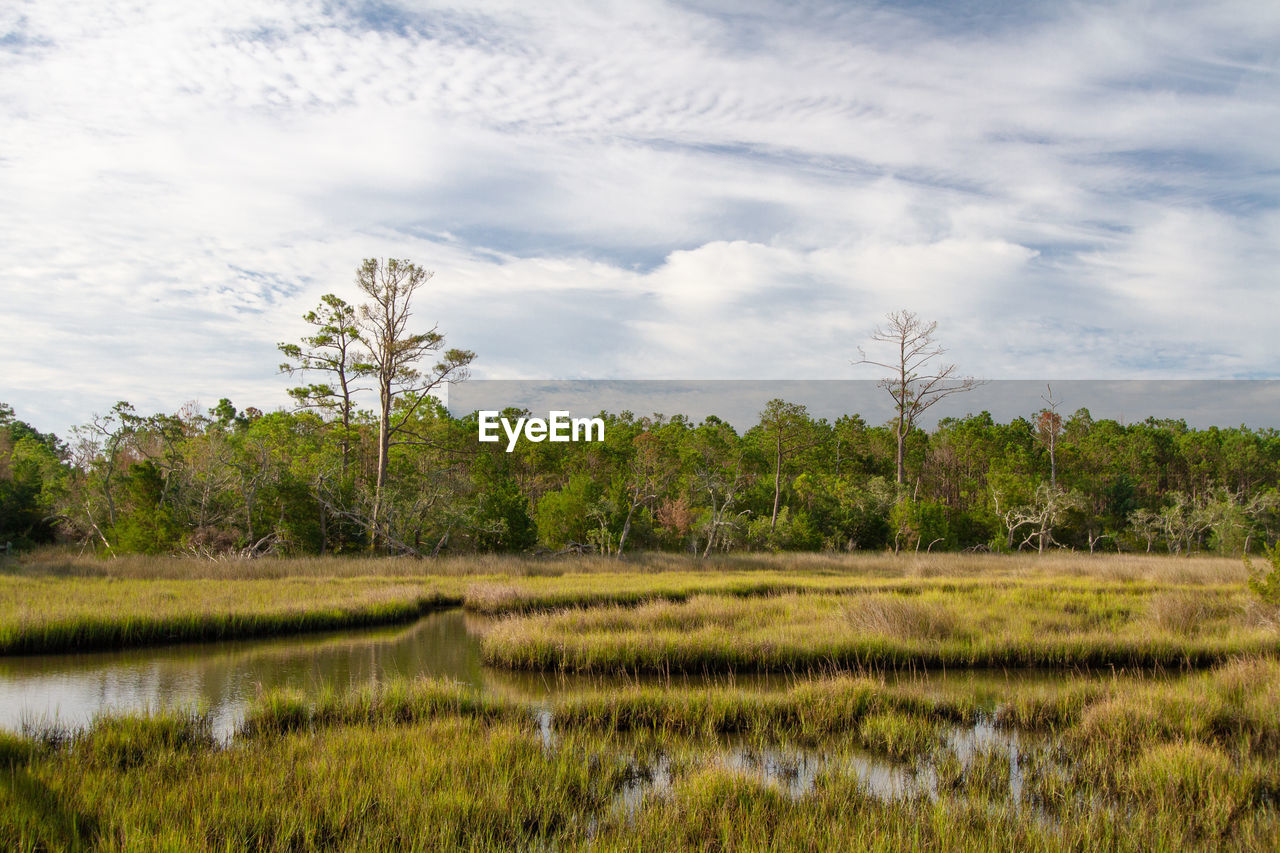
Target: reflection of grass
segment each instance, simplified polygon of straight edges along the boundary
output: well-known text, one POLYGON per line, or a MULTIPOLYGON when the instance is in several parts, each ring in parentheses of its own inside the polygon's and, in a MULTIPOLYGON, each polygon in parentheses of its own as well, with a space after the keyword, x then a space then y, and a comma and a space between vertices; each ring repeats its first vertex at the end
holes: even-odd
POLYGON ((1177 679, 1115 678, 1079 686, 1010 683, 1001 706, 1056 705, 1048 730, 1013 753, 993 742, 961 757, 947 745, 946 722, 977 716, 963 690, 838 677, 777 692, 640 687, 588 692, 553 702, 554 738, 539 735, 531 704, 488 697, 453 682, 399 682, 307 699, 283 691, 257 701, 240 736, 223 748, 213 743, 200 716, 168 715, 101 720, 79 735, 28 740, 1 737, 0 847, 72 847, 77 839, 97 849, 288 850, 387 849, 1019 849, 1275 849, 1280 823, 1273 797, 1280 788, 1280 662, 1250 658, 1177 679), (858 773, 867 748, 877 753, 909 783, 895 795, 873 789, 858 773), (772 743, 796 743, 819 762, 812 784, 793 797, 786 788, 799 774, 798 753, 772 743), (625 786, 653 777, 659 764, 671 783, 631 796, 627 810, 617 805, 625 786), (742 731, 746 761, 725 761, 725 731, 742 731), (768 776, 758 756, 781 755, 768 776), (1016 764, 1023 793, 1013 796, 1016 764))
POLYGON ((45 674, 52 668, 59 673, 99 673, 118 668, 160 667, 177 673, 192 667, 205 670, 218 668, 253 667, 264 669, 304 660, 310 663, 327 655, 348 655, 379 646, 393 646, 411 642, 416 623, 397 622, 356 629, 346 628, 309 633, 213 642, 191 642, 162 647, 133 647, 117 651, 58 654, 51 657, 37 656, 0 656, 0 677, 20 679, 45 674))

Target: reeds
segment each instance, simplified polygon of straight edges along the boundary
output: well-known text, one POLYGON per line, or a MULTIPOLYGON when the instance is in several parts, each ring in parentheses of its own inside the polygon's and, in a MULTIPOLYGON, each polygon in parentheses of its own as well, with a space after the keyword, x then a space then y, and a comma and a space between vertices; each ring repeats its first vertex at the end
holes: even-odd
POLYGON ((159 580, 0 578, 0 654, 95 650, 163 643, 233 639, 373 625, 406 620, 434 608, 460 604, 462 595, 402 580, 289 578, 282 580, 159 580))
MULTIPOLYGON (((1243 567, 1231 560, 1119 556, 931 555, 919 558, 884 554, 733 555, 702 561, 669 554, 640 555, 619 561, 600 558, 480 556, 431 560, 361 557, 274 559, 220 562, 192 558, 131 556, 110 561, 54 549, 25 556, 0 577, 0 654, 118 647, 149 643, 220 639, 384 623, 406 619, 428 607, 460 603, 478 613, 497 615, 613 605, 632 608, 656 602, 680 604, 708 595, 748 599, 807 594, 850 596, 841 632, 872 638, 864 649, 847 649, 849 660, 880 654, 881 639, 898 640, 885 662, 991 663, 1044 662, 1070 660, 1071 650, 1059 643, 1054 649, 984 654, 977 648, 923 656, 906 645, 951 640, 974 628, 955 611, 1010 589, 1024 592, 1002 602, 1016 609, 1003 616, 1031 615, 1042 634, 1068 634, 1092 626, 1102 635, 1130 620, 1138 607, 1150 610, 1159 635, 1174 639, 1172 649, 1121 649, 1114 655, 1095 643, 1089 662, 1171 662, 1183 651, 1200 663, 1261 647, 1207 635, 1231 621, 1212 610, 1203 617, 1189 606, 1179 612, 1177 602, 1227 599, 1244 627, 1274 633, 1275 619, 1246 600, 1243 567), (1219 643, 1181 649, 1178 638, 1191 634, 1219 643), (1169 593, 1168 602, 1141 600, 1148 593, 1169 593), (1084 626, 1080 612, 1095 620, 1084 626)), ((980 624, 979 634, 1000 633, 980 624)))
POLYGON ((609 674, 638 673, 800 672, 826 669, 1010 667, 1202 667, 1240 655, 1280 652, 1280 633, 1247 619, 1246 592, 1240 587, 1202 587, 1192 592, 1141 585, 1018 583, 943 585, 931 581, 892 592, 829 594, 780 594, 766 597, 694 596, 684 601, 648 603, 640 607, 593 607, 507 618, 495 624, 485 635, 482 649, 487 663, 511 668, 609 674), (1193 621, 1165 603, 1196 600, 1193 621))
POLYGON ((866 678, 840 677, 798 684, 786 691, 641 687, 592 691, 552 703, 553 737, 538 730, 534 705, 485 697, 451 681, 400 682, 309 699, 279 692, 259 697, 240 736, 225 746, 213 742, 201 715, 166 713, 100 720, 81 733, 0 739, 0 844, 9 849, 347 850, 889 849, 1274 849, 1280 830, 1275 804, 1280 663, 1254 657, 1176 679, 1092 679, 1088 697, 1068 683, 1058 688, 1010 682, 1004 706, 1025 694, 1062 702, 1045 737, 957 753, 946 722, 973 708, 973 698, 866 678), (860 771, 865 749, 884 758, 906 784, 886 793, 860 771), (798 755, 771 743, 804 742, 806 756, 765 774, 752 770, 768 755, 798 755), (791 785, 801 760, 819 762, 804 785, 791 785), (738 730, 747 741, 729 748, 720 735, 738 730), (727 748, 756 761, 725 760, 727 748), (1137 715, 1117 712, 1126 705, 1145 710, 1137 715))

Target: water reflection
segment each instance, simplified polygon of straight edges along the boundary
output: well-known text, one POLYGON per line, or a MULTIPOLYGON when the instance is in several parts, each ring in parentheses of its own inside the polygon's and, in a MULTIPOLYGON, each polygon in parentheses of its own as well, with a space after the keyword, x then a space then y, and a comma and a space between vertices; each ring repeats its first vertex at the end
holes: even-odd
MULTIPOLYGON (((143 648, 117 652, 0 657, 0 727, 18 731, 25 722, 79 728, 101 713, 166 708, 203 708, 211 714, 216 735, 228 737, 241 720, 246 704, 265 688, 293 688, 313 695, 326 690, 338 691, 389 678, 448 677, 509 699, 538 701, 565 690, 626 685, 637 681, 627 677, 577 677, 560 674, 513 672, 482 666, 480 640, 488 620, 457 609, 431 613, 409 626, 355 630, 281 638, 143 648)), ((756 689, 784 689, 792 680, 776 676, 720 676, 708 678, 686 677, 671 680, 672 684, 741 686, 756 689)))
MULTIPOLYGON (((481 655, 481 637, 489 620, 456 609, 431 613, 411 625, 268 639, 144 648, 125 651, 61 655, 0 657, 0 727, 17 730, 25 723, 54 723, 72 728, 82 726, 101 713, 177 707, 199 707, 211 713, 216 734, 225 738, 237 727, 247 704, 260 690, 285 687, 313 694, 326 690, 339 691, 387 678, 449 677, 504 698, 537 702, 574 689, 618 687, 658 679, 515 672, 484 667, 481 655)), ((1031 679, 1062 680, 1054 673, 924 673, 876 673, 887 680, 919 681, 937 687, 960 682, 974 695, 990 694, 993 704, 1008 682, 1031 679)), ((806 677, 802 674, 786 675, 686 675, 660 679, 671 686, 734 687, 755 690, 783 690, 806 677)))
POLYGON ((461 610, 435 612, 407 627, 368 629, 285 638, 158 647, 114 652, 0 658, 0 726, 15 730, 25 722, 51 722, 70 727, 82 726, 99 713, 173 707, 202 707, 211 713, 216 733, 226 737, 240 720, 247 702, 263 689, 288 687, 314 694, 326 689, 339 690, 391 677, 444 676, 479 685, 483 682, 478 629, 461 610))
MULTIPOLYGON (((813 792, 823 772, 851 776, 861 791, 885 803, 921 797, 936 801, 940 795, 939 763, 954 758, 963 773, 970 770, 976 759, 985 754, 1009 763, 1010 773, 1000 793, 1001 800, 1019 808, 1024 807, 1022 762, 1031 751, 1044 753, 1046 742, 995 728, 988 720, 972 725, 948 725, 939 750, 919 757, 915 762, 904 762, 844 743, 810 746, 777 742, 756 743, 742 737, 726 736, 713 740, 702 754, 682 759, 688 773, 690 766, 728 771, 777 788, 794 800, 813 792)), ((632 761, 630 776, 618 791, 613 806, 614 812, 634 819, 651 798, 669 796, 678 778, 671 756, 660 752, 656 757, 632 761)))

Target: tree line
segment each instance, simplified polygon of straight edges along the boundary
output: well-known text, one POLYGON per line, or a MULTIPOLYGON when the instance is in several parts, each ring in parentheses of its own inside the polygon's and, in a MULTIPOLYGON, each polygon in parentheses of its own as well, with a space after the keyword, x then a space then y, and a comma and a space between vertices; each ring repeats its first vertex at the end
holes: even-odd
POLYGON ((700 555, 737 550, 1072 550, 1236 554, 1259 550, 1280 538, 1280 432, 1270 428, 1190 428, 1183 420, 1096 421, 1085 408, 1063 417, 1050 393, 1043 409, 1001 424, 984 411, 922 429, 918 418, 933 402, 977 385, 942 362, 935 327, 907 311, 893 313, 873 337, 890 356, 860 354, 859 361, 884 367, 896 414, 888 424, 869 424, 857 414, 817 419, 801 404, 774 399, 742 433, 720 418, 602 413, 606 436, 602 442, 493 444, 477 442, 477 414, 453 418, 432 392, 464 377, 475 353, 446 347, 440 331, 413 332, 412 301, 431 275, 410 262, 368 260, 357 269, 358 306, 330 294, 304 318, 315 330, 297 343, 281 343, 284 371, 305 381, 289 391, 298 407, 269 413, 223 400, 209 410, 190 405, 174 413, 144 414, 122 401, 63 438, 37 431, 0 403, 0 542, 24 547, 61 540, 108 555, 128 553, 262 554, 527 552, 571 549, 613 554, 659 549, 700 555))

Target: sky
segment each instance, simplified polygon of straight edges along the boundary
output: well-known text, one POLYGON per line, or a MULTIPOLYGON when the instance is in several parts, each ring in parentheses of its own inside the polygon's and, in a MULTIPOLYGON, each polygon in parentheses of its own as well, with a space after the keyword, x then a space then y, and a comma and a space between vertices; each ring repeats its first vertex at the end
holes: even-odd
POLYGON ((146 413, 227 398, 268 410, 288 403, 276 345, 307 333, 300 317, 330 291, 355 302, 354 270, 365 257, 406 257, 436 274, 415 300, 416 320, 477 354, 473 375, 490 379, 854 379, 877 375, 851 363, 887 312, 905 308, 938 322, 937 338, 962 373, 996 379, 1277 378, 1280 374, 1280 4, 1263 2, 1013 3, 648 2, 415 2, 2 0, 0 29, 0 398, 36 427, 61 433, 124 398, 146 413))

